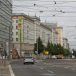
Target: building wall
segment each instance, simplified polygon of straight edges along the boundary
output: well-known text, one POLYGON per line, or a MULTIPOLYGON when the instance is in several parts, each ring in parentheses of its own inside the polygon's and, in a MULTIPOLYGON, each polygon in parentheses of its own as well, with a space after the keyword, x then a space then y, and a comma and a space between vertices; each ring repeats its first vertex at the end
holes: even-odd
POLYGON ((41 25, 37 26, 37 30, 36 28, 37 32, 37 34, 36 34, 38 39, 39 36, 42 40, 44 45, 46 46, 49 40, 50 43, 52 40, 52 34, 51 29, 49 29, 43 26, 44 25, 41 25))
POLYGON ((12 7, 11 0, 9 3, 9 0, 0 0, 0 48, 2 45, 3 49, 10 50, 6 47, 8 47, 8 44, 11 39, 12 41, 12 36, 11 38, 12 32, 12 22, 11 18, 12 14, 12 7), (9 33, 9 31, 10 31, 10 32, 9 33))
POLYGON ((56 43, 61 44, 62 47, 63 45, 63 28, 61 27, 57 27, 56 30, 58 33, 58 39, 57 37, 58 41, 57 39, 58 42, 56 43))
POLYGON ((52 42, 53 44, 57 44, 58 42, 58 34, 56 30, 56 26, 55 28, 52 28, 52 42))
POLYGON ((68 39, 67 38, 63 38, 63 47, 67 49, 69 49, 68 39))
POLYGON ((13 30, 13 42, 17 43, 24 42, 23 37, 23 17, 21 16, 16 16, 12 18, 13 24, 12 22, 13 28, 12 32, 13 30))
POLYGON ((24 19, 24 41, 25 43, 34 44, 35 40, 35 29, 34 22, 28 19, 24 19))
POLYGON ((21 44, 22 50, 29 50, 29 51, 33 50, 34 46, 34 42, 35 44, 37 39, 39 36, 42 40, 45 46, 48 42, 48 39, 51 43, 52 37, 51 39, 52 34, 51 33, 51 29, 46 28, 43 24, 40 24, 40 21, 32 18, 28 16, 24 15, 20 14, 22 15, 16 15, 18 14, 12 16, 13 24, 12 22, 13 28, 13 41, 14 47, 18 49, 19 50, 20 50, 20 38, 18 41, 15 39, 20 37, 19 35, 17 36, 16 37, 16 32, 18 32, 18 28, 17 30, 16 27, 18 24, 18 20, 19 16, 22 16, 22 20, 23 18, 22 23, 22 28, 21 29, 23 33, 21 36, 21 37, 23 40, 22 42, 21 40, 21 44))
POLYGON ((57 44, 58 42, 58 33, 56 29, 57 29, 57 25, 59 24, 55 23, 45 23, 47 22, 43 23, 44 25, 48 26, 51 30, 52 31, 51 36, 51 41, 53 44, 57 44))

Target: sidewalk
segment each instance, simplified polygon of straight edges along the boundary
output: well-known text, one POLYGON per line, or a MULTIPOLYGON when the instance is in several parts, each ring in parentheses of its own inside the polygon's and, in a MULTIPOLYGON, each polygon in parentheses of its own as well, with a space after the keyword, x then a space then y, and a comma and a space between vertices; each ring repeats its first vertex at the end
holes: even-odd
POLYGON ((0 60, 0 76, 11 76, 9 69, 7 60, 0 60))

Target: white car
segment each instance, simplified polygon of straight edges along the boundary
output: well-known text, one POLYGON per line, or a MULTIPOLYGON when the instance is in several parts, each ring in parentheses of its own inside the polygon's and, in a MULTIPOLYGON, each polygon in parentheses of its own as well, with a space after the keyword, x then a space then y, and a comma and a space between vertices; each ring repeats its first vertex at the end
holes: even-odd
POLYGON ((53 54, 52 59, 56 59, 58 58, 54 55, 53 54))
POLYGON ((33 63, 35 62, 33 58, 34 57, 25 57, 24 60, 23 64, 24 62, 24 64, 29 63, 35 64, 33 63))

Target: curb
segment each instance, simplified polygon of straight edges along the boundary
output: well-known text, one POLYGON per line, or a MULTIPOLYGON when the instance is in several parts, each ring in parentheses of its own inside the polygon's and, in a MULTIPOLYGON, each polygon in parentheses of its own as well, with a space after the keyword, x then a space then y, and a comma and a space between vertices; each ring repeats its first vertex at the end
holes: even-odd
POLYGON ((15 75, 10 64, 8 65, 11 76, 15 76, 15 75))

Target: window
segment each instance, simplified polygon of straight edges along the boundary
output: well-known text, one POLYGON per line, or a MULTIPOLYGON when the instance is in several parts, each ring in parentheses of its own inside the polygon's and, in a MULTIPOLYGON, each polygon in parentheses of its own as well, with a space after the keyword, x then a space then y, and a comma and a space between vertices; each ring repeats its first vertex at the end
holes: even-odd
POLYGON ((18 26, 16 26, 16 29, 18 29, 18 26))
POLYGON ((18 35, 18 32, 16 32, 16 35, 18 35))
POLYGON ((18 38, 16 38, 16 41, 18 41, 18 38))
POLYGON ((18 20, 16 20, 16 23, 18 23, 18 20))

